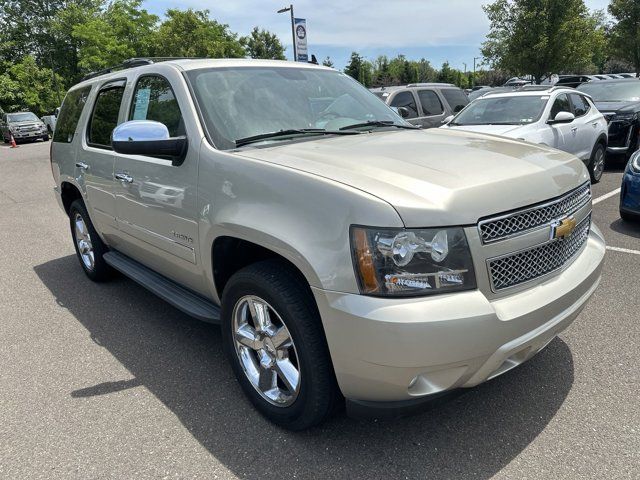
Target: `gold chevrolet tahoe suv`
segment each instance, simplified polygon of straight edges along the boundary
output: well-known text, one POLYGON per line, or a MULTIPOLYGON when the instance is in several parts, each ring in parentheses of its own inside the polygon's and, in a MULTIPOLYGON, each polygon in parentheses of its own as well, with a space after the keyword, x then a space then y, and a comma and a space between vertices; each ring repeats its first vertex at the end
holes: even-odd
POLYGON ((72 88, 64 100, 52 142, 52 167, 58 203, 69 216, 73 240, 82 269, 93 281, 104 281, 118 270, 193 317, 221 324, 224 349, 243 392, 262 414, 285 428, 302 429, 323 421, 346 399, 347 411, 357 414, 411 408, 444 391, 480 384, 530 359, 576 318, 599 283, 605 250, 603 236, 592 223, 589 175, 580 159, 561 151, 481 134, 414 128, 349 76, 328 68, 287 62, 247 60, 170 60, 134 59, 116 68, 93 75, 72 88))

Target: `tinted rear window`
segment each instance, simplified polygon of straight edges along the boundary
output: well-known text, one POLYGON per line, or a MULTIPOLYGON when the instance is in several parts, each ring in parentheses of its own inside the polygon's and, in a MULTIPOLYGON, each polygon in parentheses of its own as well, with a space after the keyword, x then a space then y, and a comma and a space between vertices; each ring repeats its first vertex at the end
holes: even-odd
POLYGON ((467 97, 462 90, 451 88, 446 89, 442 89, 441 92, 447 102, 451 108, 454 113, 456 113, 463 109, 469 102, 467 97))
POLYGON ((59 117, 57 119, 56 126, 53 138, 53 142, 72 143, 79 119, 91 89, 91 85, 83 88, 71 91, 66 95, 61 108, 59 117))

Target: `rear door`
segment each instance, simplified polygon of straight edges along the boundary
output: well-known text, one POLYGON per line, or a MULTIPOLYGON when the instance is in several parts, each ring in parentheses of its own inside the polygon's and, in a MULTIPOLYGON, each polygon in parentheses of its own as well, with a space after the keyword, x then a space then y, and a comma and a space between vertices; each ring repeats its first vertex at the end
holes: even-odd
POLYGON ((439 127, 445 118, 445 110, 439 97, 435 91, 431 89, 425 89, 421 90, 418 90, 417 93, 423 115, 420 119, 421 125, 425 128, 432 128, 439 127))
POLYGON ((110 243, 117 228, 115 217, 115 204, 113 170, 115 157, 111 145, 111 132, 117 126, 127 79, 109 80, 100 86, 95 96, 82 145, 78 152, 76 163, 77 172, 84 180, 89 210, 93 221, 110 243))
POLYGON ((412 91, 408 90, 404 90, 396 93, 389 103, 389 106, 398 108, 402 107, 406 108, 409 113, 409 115, 404 119, 415 125, 420 125, 419 113, 416 99, 412 91))
MULTIPOLYGON (((116 209, 118 225, 120 232, 120 250, 155 270, 196 290, 201 290, 201 277, 196 267, 197 262, 198 220, 196 191, 198 164, 198 149, 190 147, 182 164, 175 164, 171 159, 139 155, 116 154, 114 175, 125 176, 126 180, 116 180, 116 209)), ((166 125, 172 137, 187 135, 183 113, 187 111, 186 90, 178 73, 156 65, 156 69, 163 70, 165 74, 143 74, 136 78, 130 104, 125 120, 154 120, 166 125)))

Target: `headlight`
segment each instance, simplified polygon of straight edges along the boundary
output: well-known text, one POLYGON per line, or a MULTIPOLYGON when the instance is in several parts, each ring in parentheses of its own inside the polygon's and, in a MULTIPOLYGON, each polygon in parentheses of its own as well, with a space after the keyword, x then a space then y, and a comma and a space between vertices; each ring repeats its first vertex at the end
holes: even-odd
POLYGON ((639 174, 640 174, 640 150, 639 150, 632 155, 629 162, 629 169, 633 172, 639 174))
POLYGON ((415 230, 351 227, 351 241, 354 263, 361 293, 370 295, 393 296, 418 296, 475 289, 476 283, 472 260, 466 237, 462 228, 420 229, 415 230))

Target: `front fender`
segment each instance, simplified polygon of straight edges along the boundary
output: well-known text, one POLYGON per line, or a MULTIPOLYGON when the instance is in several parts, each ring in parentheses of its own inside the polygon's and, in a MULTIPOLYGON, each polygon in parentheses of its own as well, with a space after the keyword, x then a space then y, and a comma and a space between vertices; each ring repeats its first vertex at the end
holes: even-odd
POLYGON ((343 184, 294 169, 214 150, 205 144, 201 153, 198 193, 201 216, 199 233, 203 265, 215 296, 212 267, 211 248, 216 239, 222 236, 230 236, 249 241, 274 251, 288 260, 298 268, 311 286, 328 290, 357 293, 358 287, 352 264, 349 231, 351 225, 355 224, 403 228, 402 221, 395 209, 386 202, 369 194, 343 184))

